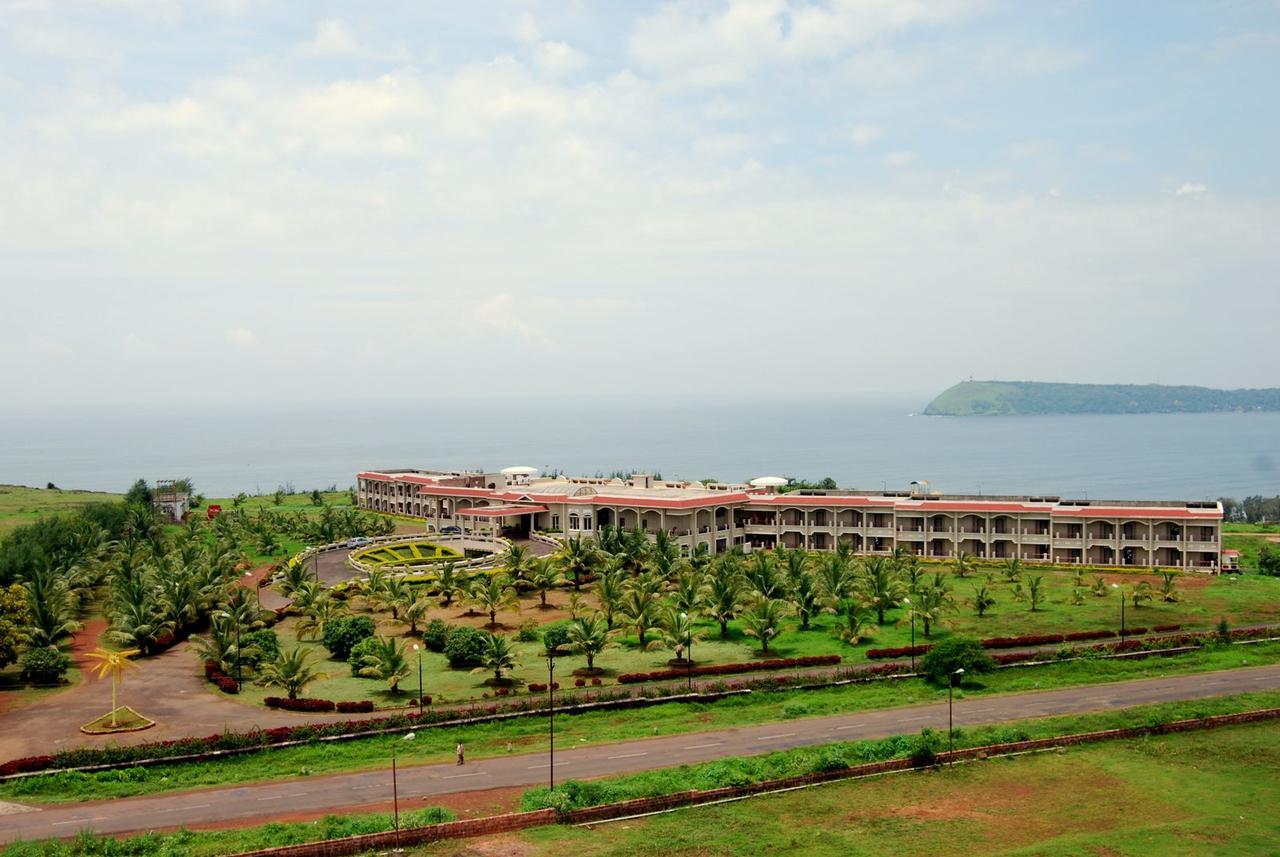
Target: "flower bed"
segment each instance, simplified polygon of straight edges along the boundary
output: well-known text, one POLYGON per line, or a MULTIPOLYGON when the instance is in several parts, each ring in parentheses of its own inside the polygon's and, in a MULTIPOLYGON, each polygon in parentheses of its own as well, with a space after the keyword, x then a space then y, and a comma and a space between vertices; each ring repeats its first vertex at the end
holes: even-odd
MULTIPOLYGON (((1042 646, 1063 643, 1107 639, 1113 639, 1119 636, 1118 632, 1107 630, 1073 632, 1064 634, 1038 634, 990 638, 980 641, 984 649, 1001 649, 1042 646)), ((904 657, 912 655, 923 655, 931 649, 932 645, 923 645, 874 649, 868 649, 865 656, 869 659, 883 659, 904 657)), ((1149 629, 1143 626, 1125 628, 1125 636, 1138 636, 1148 633, 1149 629)), ((1181 625, 1156 625, 1154 632, 1168 632, 1180 630, 1181 625)))
POLYGON ((331 700, 314 698, 295 699, 276 697, 265 697, 264 702, 267 707, 291 711, 308 712, 331 712, 336 710, 337 704, 331 700))
POLYGON ((218 663, 212 660, 206 660, 204 664, 205 677, 223 692, 229 694, 239 694, 239 683, 233 678, 222 671, 218 663))
POLYGON ((904 657, 915 655, 922 655, 928 652, 933 646, 926 644, 921 645, 872 649, 867 650, 866 655, 867 659, 884 659, 904 657))
POLYGON ((627 684, 682 678, 691 675, 695 677, 725 675, 748 672, 780 670, 799 667, 822 666, 839 664, 842 659, 840 655, 823 655, 738 663, 711 665, 689 669, 672 669, 641 673, 626 673, 618 675, 618 683, 627 684))

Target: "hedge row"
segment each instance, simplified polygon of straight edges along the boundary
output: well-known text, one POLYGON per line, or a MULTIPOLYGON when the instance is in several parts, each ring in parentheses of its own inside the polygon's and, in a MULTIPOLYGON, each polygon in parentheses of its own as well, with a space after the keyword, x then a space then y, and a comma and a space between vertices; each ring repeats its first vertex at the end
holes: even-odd
POLYGON ((672 669, 641 673, 626 673, 618 675, 618 683, 627 684, 682 678, 691 675, 695 677, 725 675, 748 672, 771 671, 799 667, 821 666, 839 664, 842 659, 840 655, 822 655, 749 662, 702 666, 689 669, 672 669))
POLYGON ((264 703, 271 708, 293 711, 306 712, 328 712, 337 711, 343 713, 370 713, 374 711, 374 704, 372 700, 342 701, 335 702, 330 700, 317 698, 292 699, 272 696, 265 698, 264 703))
POLYGON ((237 681, 223 671, 217 661, 207 659, 204 663, 204 671, 206 679, 217 686, 223 692, 229 694, 239 694, 239 685, 237 681))
MULTIPOLYGON (((1120 633, 1109 630, 1095 630, 1074 632, 1063 634, 1033 634, 1009 637, 988 638, 981 641, 982 647, 986 649, 1001 649, 1027 647, 1116 638, 1120 633)), ((884 659, 926 654, 932 647, 929 643, 923 645, 872 649, 867 650, 866 657, 870 659, 884 659)), ((1144 626, 1134 626, 1125 628, 1125 637, 1138 636, 1148 633, 1149 629, 1144 626)), ((1170 632, 1179 630, 1181 625, 1157 625, 1153 630, 1157 632, 1170 632)))

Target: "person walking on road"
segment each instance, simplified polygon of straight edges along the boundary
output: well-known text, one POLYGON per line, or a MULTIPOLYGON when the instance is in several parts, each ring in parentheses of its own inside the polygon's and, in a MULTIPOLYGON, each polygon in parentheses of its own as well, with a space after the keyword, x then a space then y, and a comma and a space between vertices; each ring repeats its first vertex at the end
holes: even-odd
POLYGON ((464 764, 464 746, 460 741, 456 748, 456 755, 457 759, 456 764, 460 766, 464 764))

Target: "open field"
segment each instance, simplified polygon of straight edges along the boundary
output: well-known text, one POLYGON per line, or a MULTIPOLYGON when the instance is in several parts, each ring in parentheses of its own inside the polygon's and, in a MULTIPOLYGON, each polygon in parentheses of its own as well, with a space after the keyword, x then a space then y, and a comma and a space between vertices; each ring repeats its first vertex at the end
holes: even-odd
POLYGON ((548 827, 488 840, 444 843, 411 852, 432 857, 469 854, 554 855, 739 855, 748 854, 879 855, 993 854, 1010 855, 1254 855, 1275 853, 1280 823, 1275 807, 1280 798, 1280 724, 1267 723, 1073 748, 1068 751, 961 765, 945 770, 912 773, 834 784, 739 802, 584 828, 548 827))
MULTIPOLYGON (((469 758, 480 759, 515 752, 542 751, 547 743, 545 718, 532 717, 472 726, 418 729, 416 740, 402 743, 400 737, 380 736, 323 746, 312 744, 199 763, 164 765, 124 772, 54 774, 0 784, 0 799, 57 802, 147 794, 195 787, 250 782, 384 767, 394 742, 406 764, 424 764, 450 760, 457 741, 466 743, 469 758)), ((761 692, 711 703, 669 703, 641 709, 596 712, 556 718, 557 746, 584 745, 638 738, 692 733, 786 720, 945 701, 947 692, 915 679, 803 691, 761 692)), ((996 694, 1195 673, 1280 662, 1280 642, 1200 651, 1176 657, 1142 660, 1085 661, 1002 671, 956 689, 956 699, 988 697, 996 694)), ((1275 699, 1253 707, 1278 704, 1275 699)))
POLYGON ((0 485, 0 536, 19 526, 31 523, 40 517, 61 512, 70 512, 91 503, 118 501, 123 495, 99 492, 56 489, 45 489, 21 486, 0 485))

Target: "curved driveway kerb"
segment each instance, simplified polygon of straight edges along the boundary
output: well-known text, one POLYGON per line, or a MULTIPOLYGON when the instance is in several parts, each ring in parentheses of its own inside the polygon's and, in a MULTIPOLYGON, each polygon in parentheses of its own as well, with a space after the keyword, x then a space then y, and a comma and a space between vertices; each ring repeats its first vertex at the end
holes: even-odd
MULTIPOLYGON (((86 803, 37 807, 8 804, 0 818, 0 841, 70 836, 83 829, 109 833, 260 820, 290 814, 327 812, 365 806, 392 798, 389 771, 376 770, 86 803)), ((925 727, 947 729, 946 702, 900 708, 771 723, 762 725, 580 747, 556 752, 557 780, 590 778, 834 742, 874 738, 916 732, 925 727)), ((957 700, 954 705, 955 726, 974 726, 1024 719, 1280 688, 1280 664, 1198 674, 957 700)), ((410 807, 436 795, 499 787, 530 786, 548 781, 548 757, 545 752, 478 759, 460 768, 451 763, 401 767, 399 777, 400 800, 410 807)))

